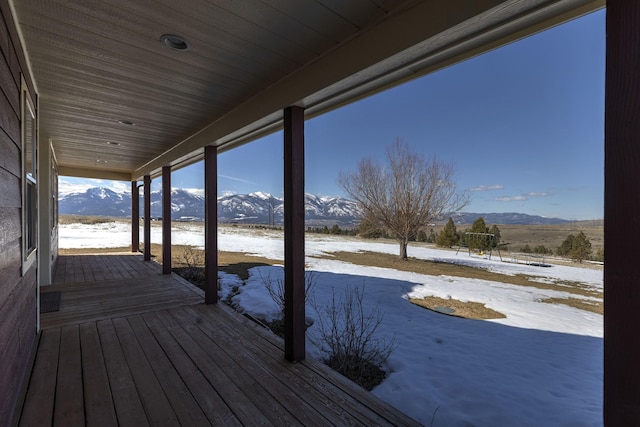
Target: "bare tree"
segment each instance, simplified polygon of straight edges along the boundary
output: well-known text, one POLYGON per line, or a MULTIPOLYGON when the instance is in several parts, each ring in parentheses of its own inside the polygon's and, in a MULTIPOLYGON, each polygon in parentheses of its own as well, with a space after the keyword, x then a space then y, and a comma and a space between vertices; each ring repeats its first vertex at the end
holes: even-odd
POLYGON ((468 202, 467 192, 458 192, 454 179, 455 169, 453 165, 438 161, 435 156, 428 159, 413 150, 400 139, 398 139, 386 149, 387 166, 380 165, 371 158, 364 158, 359 162, 357 172, 340 172, 339 183, 349 196, 358 203, 369 223, 374 222, 387 229, 400 245, 400 258, 407 259, 407 247, 410 240, 415 238, 420 228, 426 226, 435 218, 444 213, 461 210, 468 202))

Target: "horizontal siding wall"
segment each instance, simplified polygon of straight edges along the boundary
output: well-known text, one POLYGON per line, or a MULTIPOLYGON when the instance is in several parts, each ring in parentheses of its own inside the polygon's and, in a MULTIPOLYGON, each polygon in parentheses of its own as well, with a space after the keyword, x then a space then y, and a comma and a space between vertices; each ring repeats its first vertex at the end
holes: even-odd
POLYGON ((1 0, 0 17, 0 362, 0 426, 10 425, 23 382, 30 368, 29 363, 36 337, 36 300, 37 284, 36 269, 32 268, 22 277, 21 272, 21 239, 22 235, 21 214, 21 179, 20 118, 20 81, 21 69, 18 57, 18 41, 9 25, 13 25, 6 0, 1 0))

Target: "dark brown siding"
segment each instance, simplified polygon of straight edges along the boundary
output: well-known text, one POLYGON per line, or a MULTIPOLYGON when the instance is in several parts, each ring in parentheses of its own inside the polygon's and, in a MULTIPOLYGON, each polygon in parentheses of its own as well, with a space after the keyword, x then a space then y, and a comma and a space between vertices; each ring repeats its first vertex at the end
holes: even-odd
POLYGON ((0 426, 9 425, 12 419, 22 384, 29 368, 29 363, 36 336, 36 268, 31 268, 23 277, 21 273, 21 245, 22 229, 21 225, 20 102, 20 74, 21 70, 17 48, 18 43, 8 11, 6 0, 1 0, 0 29, 0 362, 0 426))

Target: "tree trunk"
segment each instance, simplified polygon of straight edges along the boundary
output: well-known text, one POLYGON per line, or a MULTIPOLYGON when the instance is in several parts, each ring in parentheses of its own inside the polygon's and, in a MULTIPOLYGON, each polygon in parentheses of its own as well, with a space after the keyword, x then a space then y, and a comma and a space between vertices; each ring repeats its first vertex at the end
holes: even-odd
POLYGON ((401 240, 399 241, 400 249, 400 253, 399 255, 402 260, 406 260, 408 259, 407 254, 407 250, 408 242, 405 240, 401 240))

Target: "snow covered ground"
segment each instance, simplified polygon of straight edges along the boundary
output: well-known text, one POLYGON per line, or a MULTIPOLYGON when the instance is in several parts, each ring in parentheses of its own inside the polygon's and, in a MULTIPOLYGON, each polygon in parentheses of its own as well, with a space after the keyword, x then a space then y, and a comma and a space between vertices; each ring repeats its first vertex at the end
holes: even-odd
MULTIPOLYGON (((538 300, 550 297, 580 297, 573 294, 475 279, 424 275, 374 267, 357 266, 330 259, 321 259, 312 257, 334 251, 374 251, 397 254, 398 247, 393 244, 339 237, 312 235, 307 238, 306 250, 308 267, 316 273, 315 299, 319 307, 329 304, 333 289, 338 293, 346 286, 365 286, 365 303, 369 308, 378 305, 385 318, 378 332, 389 339, 394 336, 398 346, 388 361, 388 378, 372 392, 422 423, 431 426, 596 426, 602 424, 603 332, 603 316, 563 305, 543 303, 538 300), (462 319, 431 312, 407 302, 409 297, 426 295, 480 302, 506 315, 505 319, 486 321, 462 319)), ((438 249, 409 246, 409 256, 470 265, 512 275, 521 273, 539 277, 542 282, 575 281, 602 291, 602 271, 568 266, 539 267, 501 262, 438 249)), ((227 293, 235 285, 242 285, 233 302, 257 317, 272 318, 278 314, 262 283, 262 277, 282 278, 282 267, 274 266, 253 268, 250 277, 243 286, 236 276, 222 275, 222 294, 227 293)), ((282 233, 224 227, 219 230, 220 250, 245 252, 275 259, 283 259, 282 233)), ((60 247, 128 246, 130 229, 124 224, 113 223, 93 226, 60 225, 60 247)), ((202 228, 192 224, 175 224, 172 236, 174 244, 203 245, 202 228)), ((322 354, 313 342, 317 332, 317 325, 309 328, 307 350, 312 356, 321 358, 322 354)), ((161 243, 160 227, 153 224, 152 242, 161 243)), ((306 314, 315 319, 319 314, 309 305, 306 314)))

